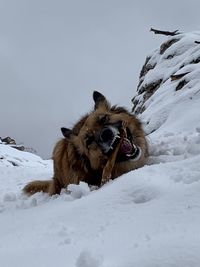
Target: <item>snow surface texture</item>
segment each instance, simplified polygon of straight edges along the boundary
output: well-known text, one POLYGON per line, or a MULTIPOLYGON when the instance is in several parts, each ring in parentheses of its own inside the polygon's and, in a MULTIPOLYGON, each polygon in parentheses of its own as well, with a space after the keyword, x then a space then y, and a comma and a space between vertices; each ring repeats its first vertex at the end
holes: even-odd
MULTIPOLYGON (((0 145, 0 266, 7 267, 46 267, 64 266, 75 267, 186 267, 200 267, 200 233, 199 229, 200 219, 200 104, 198 92, 192 99, 190 94, 200 83, 191 88, 186 88, 176 92, 172 90, 172 83, 168 82, 165 86, 167 97, 162 100, 163 87, 159 88, 153 97, 155 104, 150 104, 141 116, 144 121, 154 120, 145 126, 147 132, 152 127, 159 125, 148 137, 150 146, 150 156, 148 164, 142 168, 131 172, 107 184, 100 189, 91 191, 85 183, 78 185, 70 185, 67 193, 64 189, 60 196, 49 197, 48 195, 40 193, 27 197, 21 193, 21 188, 29 181, 35 179, 46 179, 52 176, 52 161, 44 161, 38 157, 24 152, 17 151, 4 145, 0 145), (161 120, 161 114, 165 114, 165 120, 161 120), (171 108, 166 108, 169 103, 171 108), (159 98, 160 104, 156 103, 159 98)), ((189 41, 193 35, 184 35, 186 48, 190 50, 189 41)), ((166 74, 169 70, 167 64, 164 68, 161 61, 161 65, 166 74)), ((185 51, 183 42, 182 47, 181 53, 185 51)), ((190 60, 189 54, 186 60, 190 60)))

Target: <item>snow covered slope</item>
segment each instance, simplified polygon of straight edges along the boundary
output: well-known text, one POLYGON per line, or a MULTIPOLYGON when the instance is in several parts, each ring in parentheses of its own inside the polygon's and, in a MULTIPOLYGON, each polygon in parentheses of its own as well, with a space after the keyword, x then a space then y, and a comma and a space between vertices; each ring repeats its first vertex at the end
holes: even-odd
POLYGON ((179 34, 169 38, 156 50, 148 56, 140 74, 140 78, 136 96, 133 99, 133 109, 136 114, 142 114, 140 117, 146 125, 145 127, 147 134, 159 129, 169 131, 195 131, 194 127, 198 126, 199 115, 200 81, 200 43, 200 32, 193 32, 186 34, 179 34))
POLYGON ((12 194, 16 193, 20 194, 22 187, 26 181, 29 181, 35 179, 39 179, 41 176, 41 179, 51 177, 52 173, 52 162, 50 159, 49 161, 41 159, 40 157, 31 153, 25 152, 20 151, 9 146, 8 145, 0 144, 0 213, 3 207, 2 202, 2 198, 8 198, 10 191, 15 199, 17 197, 12 194))
MULTIPOLYGON (((52 267, 59 266, 78 267, 200 267, 200 193, 200 103, 199 94, 200 82, 191 87, 186 87, 176 91, 175 87, 177 82, 169 79, 152 95, 153 99, 146 104, 145 110, 140 116, 146 123, 145 128, 147 132, 150 146, 150 158, 147 166, 129 173, 107 184, 98 190, 90 192, 86 184, 82 183, 78 186, 74 185, 69 186, 71 194, 64 192, 59 196, 52 197, 39 193, 29 198, 21 194, 21 188, 29 181, 33 179, 46 179, 52 175, 51 161, 43 161, 38 157, 11 150, 5 152, 5 146, 0 144, 0 167, 0 266, 7 267, 52 267), (17 163, 13 164, 9 161, 17 163)), ((184 45, 188 52, 198 35, 188 34, 182 36, 181 50, 177 49, 177 53, 185 53, 184 45)), ((163 65, 163 75, 170 71, 170 66, 158 60, 157 64, 158 72, 155 71, 153 75, 160 75, 160 69, 163 65)), ((192 54, 187 54, 184 59, 190 61, 192 54)))

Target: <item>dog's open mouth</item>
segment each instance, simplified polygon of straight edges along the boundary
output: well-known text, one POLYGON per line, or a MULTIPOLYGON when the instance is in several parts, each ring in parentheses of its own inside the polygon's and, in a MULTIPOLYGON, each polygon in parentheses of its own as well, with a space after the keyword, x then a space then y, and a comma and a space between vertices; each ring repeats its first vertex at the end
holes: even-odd
MULTIPOLYGON (((140 152, 141 154, 140 148, 132 143, 126 136, 122 141, 121 146, 120 146, 116 160, 118 162, 129 160, 137 160, 140 156, 140 152)), ((120 137, 118 137, 115 141, 111 148, 110 148, 109 152, 111 153, 112 150, 115 149, 116 146, 120 139, 120 137)))
MULTIPOLYGON (((141 154, 141 150, 138 146, 133 143, 132 136, 129 129, 127 127, 126 130, 126 135, 121 142, 121 143, 117 156, 116 161, 119 162, 130 160, 137 160, 140 158, 141 154)), ((113 127, 110 127, 113 133, 112 140, 107 148, 107 150, 106 154, 109 155, 113 152, 117 145, 120 141, 121 139, 119 130, 113 127)))

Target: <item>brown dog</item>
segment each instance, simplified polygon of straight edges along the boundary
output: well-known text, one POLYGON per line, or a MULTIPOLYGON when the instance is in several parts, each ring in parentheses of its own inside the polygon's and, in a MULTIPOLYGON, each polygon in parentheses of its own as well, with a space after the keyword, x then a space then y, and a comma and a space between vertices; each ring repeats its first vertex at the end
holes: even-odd
POLYGON ((34 181, 26 185, 23 191, 28 194, 33 194, 41 191, 49 193, 51 195, 60 193, 62 188, 66 188, 70 184, 78 184, 81 180, 91 185, 95 185, 99 186, 111 178, 113 179, 134 169, 141 167, 145 164, 145 160, 148 154, 147 143, 140 122, 124 108, 115 106, 111 106, 103 95, 96 91, 93 94, 95 105, 94 109, 91 113, 87 114, 76 123, 73 129, 61 128, 64 138, 59 141, 56 145, 53 152, 54 175, 52 180, 44 181, 34 181))

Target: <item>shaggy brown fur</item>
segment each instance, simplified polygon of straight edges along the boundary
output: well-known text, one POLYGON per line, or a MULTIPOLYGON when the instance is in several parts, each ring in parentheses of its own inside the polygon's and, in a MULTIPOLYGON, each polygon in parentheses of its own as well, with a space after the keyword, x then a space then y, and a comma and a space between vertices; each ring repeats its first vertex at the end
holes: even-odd
POLYGON ((54 175, 52 180, 44 181, 34 181, 28 184, 23 188, 24 192, 30 195, 41 191, 49 193, 50 195, 59 194, 62 188, 66 188, 70 184, 78 184, 81 180, 91 185, 95 185, 100 186, 102 182, 102 174, 110 158, 115 154, 115 158, 111 159, 112 163, 110 169, 110 178, 113 179, 123 174, 132 170, 143 166, 148 153, 147 144, 141 125, 138 119, 124 108, 115 106, 111 107, 109 103, 103 95, 95 91, 93 97, 95 104, 94 110, 79 120, 72 129, 61 128, 64 138, 59 141, 56 145, 53 152, 54 175), (119 136, 123 125, 127 125, 125 132, 126 138, 119 136), (121 139, 119 145, 118 139, 121 139), (117 149, 116 153, 112 152, 117 149))

